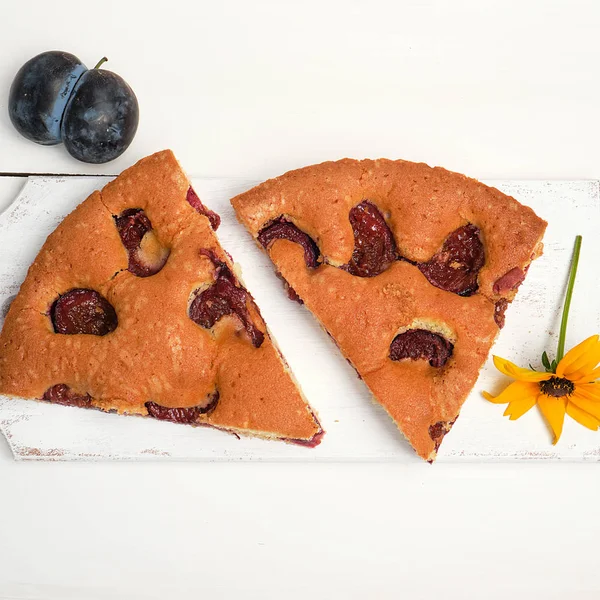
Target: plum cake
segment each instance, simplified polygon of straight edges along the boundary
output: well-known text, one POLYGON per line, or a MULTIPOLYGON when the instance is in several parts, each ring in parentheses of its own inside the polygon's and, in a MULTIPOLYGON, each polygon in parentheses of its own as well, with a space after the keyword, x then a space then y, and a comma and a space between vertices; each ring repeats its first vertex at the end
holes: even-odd
POLYGON ((81 203, 50 235, 35 260, 9 310, 0 337, 0 394, 194 425, 206 425, 233 432, 313 446, 320 441, 323 431, 314 413, 295 384, 290 372, 269 334, 256 304, 236 275, 232 262, 215 237, 220 217, 204 206, 170 150, 145 158, 81 203))
POLYGON ((239 219, 269 255, 291 298, 303 303, 314 314, 420 456, 433 461, 445 435, 451 429, 504 321, 506 308, 513 299, 532 260, 541 254, 545 223, 531 209, 491 187, 456 173, 406 161, 346 159, 302 168, 265 182, 231 200, 239 219))

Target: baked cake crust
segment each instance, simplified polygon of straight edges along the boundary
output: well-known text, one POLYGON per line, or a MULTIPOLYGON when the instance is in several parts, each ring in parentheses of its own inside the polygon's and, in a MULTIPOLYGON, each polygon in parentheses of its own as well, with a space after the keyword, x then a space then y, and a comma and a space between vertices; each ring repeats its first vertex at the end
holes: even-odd
POLYGON ((231 200, 240 220, 256 239, 271 224, 283 219, 311 237, 321 254, 318 266, 307 266, 302 246, 287 239, 274 239, 266 247, 279 273, 335 340, 343 354, 354 366, 375 397, 385 407, 420 456, 432 461, 446 432, 450 429, 475 382, 502 323, 505 305, 513 299, 531 261, 542 252, 541 241, 546 225, 532 210, 499 191, 459 174, 406 161, 345 159, 294 170, 260 185, 231 200), (478 290, 467 298, 432 285, 418 267, 439 253, 450 233, 469 224, 476 227, 486 258, 477 275, 478 290), (355 249, 355 234, 349 218, 350 211, 366 200, 377 208, 392 233, 398 258, 374 277, 355 276, 348 267, 355 249), (440 335, 453 345, 453 352, 443 367, 434 367, 426 360, 391 360, 390 345, 397 335, 407 330, 426 330, 440 335))
MULTIPOLYGON (((235 272, 232 263, 217 241, 208 215, 197 212, 186 198, 191 184, 169 150, 145 158, 79 205, 51 234, 31 266, 20 291, 10 307, 0 338, 0 394, 40 400, 50 388, 64 383, 76 394, 92 397, 88 406, 119 413, 149 415, 148 401, 165 408, 210 407, 210 411, 199 413, 193 424, 209 425, 235 432, 316 444, 323 432, 316 417, 297 388, 249 293, 245 304, 253 324, 265 337, 257 348, 236 314, 223 315, 208 329, 192 321, 188 313, 194 294, 215 284, 218 263, 235 272), (96 290, 114 307, 119 322, 114 330, 105 335, 63 335, 55 333, 50 311, 57 297, 77 288, 96 290), (151 276, 137 276, 128 269, 128 254, 114 219, 128 209, 142 209, 151 223, 153 236, 146 235, 141 244, 166 249, 169 255, 161 269, 151 276), (214 406, 215 391, 219 398, 214 406)), ((244 290, 237 278, 234 285, 244 290)))

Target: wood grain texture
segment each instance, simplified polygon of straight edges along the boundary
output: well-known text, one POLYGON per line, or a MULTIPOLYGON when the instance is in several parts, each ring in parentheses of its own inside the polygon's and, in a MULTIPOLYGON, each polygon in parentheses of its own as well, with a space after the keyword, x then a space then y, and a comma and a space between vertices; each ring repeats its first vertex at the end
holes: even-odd
MULTIPOLYGON (((266 257, 260 252, 233 214, 228 199, 255 185, 255 181, 227 179, 194 179, 194 186, 205 203, 223 216, 218 238, 242 268, 244 279, 311 404, 317 409, 328 435, 316 450, 252 439, 238 439, 218 431, 191 428, 139 418, 125 417, 0 397, 0 427, 18 460, 155 460, 159 459, 198 460, 371 460, 419 461, 382 409, 371 402, 369 393, 306 309, 288 300, 266 257)), ((597 306, 600 278, 594 259, 600 255, 600 240, 596 233, 600 220, 599 182, 488 182, 528 205, 549 222, 543 257, 534 262, 516 300, 507 312, 507 323, 493 350, 521 364, 539 366, 542 350, 555 351, 561 308, 574 235, 582 234, 584 239, 578 279, 573 302, 567 347, 600 330, 600 316, 597 306)), ((488 361, 452 432, 444 440, 438 461, 567 460, 600 460, 600 435, 581 428, 568 418, 560 444, 553 447, 549 434, 536 408, 515 423, 501 417, 504 407, 487 403, 481 396, 481 390, 497 391, 505 381, 488 361)), ((0 321, 45 238, 71 209, 92 191, 107 183, 106 177, 31 177, 16 200, 0 216, 0 321)))

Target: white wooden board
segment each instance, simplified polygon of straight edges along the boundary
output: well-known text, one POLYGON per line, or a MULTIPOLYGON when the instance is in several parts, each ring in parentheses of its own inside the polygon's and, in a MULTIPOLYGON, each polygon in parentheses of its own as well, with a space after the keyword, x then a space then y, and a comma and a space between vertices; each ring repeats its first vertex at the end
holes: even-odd
MULTIPOLYGON (((223 221, 218 233, 222 244, 242 266, 244 280, 312 405, 316 408, 327 433, 320 447, 312 449, 232 436, 209 428, 193 428, 162 422, 0 397, 0 428, 17 459, 38 460, 167 459, 192 460, 369 460, 419 461, 383 410, 372 402, 368 391, 306 309, 288 300, 268 261, 235 218, 228 199, 254 185, 254 181, 227 179, 194 179, 194 186, 205 203, 220 214, 223 221)), ((543 257, 534 262, 514 304, 507 310, 507 322, 493 351, 523 365, 538 365, 543 349, 554 352, 571 250, 575 234, 583 234, 583 248, 570 322, 568 346, 600 330, 599 292, 600 222, 599 186, 597 181, 551 182, 495 182, 487 182, 531 206, 549 222, 543 257)), ((600 460, 600 434, 586 430, 568 419, 559 445, 552 447, 549 434, 536 408, 514 423, 502 417, 504 407, 491 404, 481 398, 481 390, 497 391, 506 381, 488 361, 454 428, 443 441, 438 460, 600 460)), ((0 216, 0 322, 42 243, 63 217, 93 190, 103 186, 108 177, 30 177, 17 199, 0 216)))

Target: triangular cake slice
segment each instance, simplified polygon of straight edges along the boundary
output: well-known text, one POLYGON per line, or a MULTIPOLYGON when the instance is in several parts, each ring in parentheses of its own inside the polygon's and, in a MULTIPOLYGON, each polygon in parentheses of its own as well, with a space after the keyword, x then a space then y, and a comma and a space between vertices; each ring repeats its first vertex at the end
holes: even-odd
POLYGON ((38 255, 9 310, 0 337, 0 394, 150 417, 194 425, 209 425, 232 432, 311 445, 319 443, 323 431, 312 409, 303 398, 270 335, 254 301, 237 278, 231 261, 214 234, 220 217, 204 207, 170 150, 145 158, 84 201, 50 235, 38 255))
POLYGON ((504 311, 524 278, 530 262, 541 253, 545 222, 514 199, 463 175, 404 161, 347 159, 303 168, 268 181, 231 200, 239 218, 262 247, 266 248, 292 299, 300 300, 318 319, 421 457, 433 461, 443 438, 457 418, 463 402, 474 385, 500 327, 504 325, 504 311))

